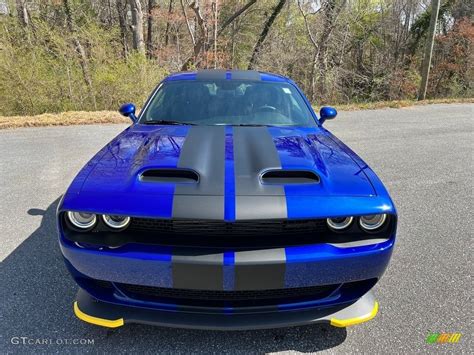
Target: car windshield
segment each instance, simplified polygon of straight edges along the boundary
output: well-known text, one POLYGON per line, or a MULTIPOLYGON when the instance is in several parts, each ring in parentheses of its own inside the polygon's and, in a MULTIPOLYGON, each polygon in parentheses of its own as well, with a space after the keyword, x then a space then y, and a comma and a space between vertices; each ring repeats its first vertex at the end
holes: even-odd
POLYGON ((208 125, 239 125, 294 126, 312 126, 316 124, 302 96, 294 86, 288 83, 235 80, 214 80, 210 81, 170 81, 162 84, 141 116, 140 123, 145 124, 185 124, 208 125))

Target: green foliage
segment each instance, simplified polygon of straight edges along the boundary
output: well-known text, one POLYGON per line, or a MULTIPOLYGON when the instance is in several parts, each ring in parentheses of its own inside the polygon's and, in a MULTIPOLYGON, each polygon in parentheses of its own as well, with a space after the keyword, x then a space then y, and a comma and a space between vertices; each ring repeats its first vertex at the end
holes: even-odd
POLYGON ((34 19, 34 31, 24 31, 14 19, 6 19, 0 25, 0 74, 3 80, 0 81, 0 95, 2 103, 0 107, 0 115, 25 114, 40 114, 46 112, 58 112, 72 110, 115 110, 122 103, 128 101, 142 103, 166 73, 156 62, 149 60, 138 54, 132 52, 126 60, 120 57, 120 44, 115 39, 118 35, 116 30, 105 29, 84 20, 77 37, 87 52, 92 89, 85 82, 80 60, 71 35, 64 27, 57 27, 39 19, 34 19))
POLYGON ((164 76, 165 72, 152 61, 146 59, 141 55, 136 53, 129 56, 126 61, 122 60, 115 60, 105 64, 101 63, 95 67, 93 79, 96 92, 100 93, 97 97, 99 106, 103 108, 115 109, 123 102, 131 101, 140 104, 144 102, 151 91, 164 76))
MULTIPOLYGON (((169 0, 156 0, 154 10, 148 11, 148 1, 142 1, 144 37, 148 43, 148 25, 152 24, 151 45, 146 56, 133 51, 131 12, 126 0, 115 0, 101 1, 67 0, 70 11, 66 11, 63 0, 28 0, 29 24, 24 28, 13 10, 11 16, 0 16, 0 115, 27 115, 74 110, 116 110, 121 103, 131 101, 140 106, 159 81, 170 71, 178 71, 190 59, 189 69, 220 68, 246 69, 264 25, 274 9, 276 1, 258 0, 222 31, 217 40, 217 48, 213 46, 214 17, 211 2, 200 1, 200 10, 205 26, 206 37, 197 54, 193 55, 195 49, 179 1, 172 1, 172 11, 168 10, 169 0)), ((419 70, 423 56, 424 37, 428 27, 431 9, 411 0, 365 0, 355 1, 333 0, 311 1, 300 0, 303 14, 295 1, 287 1, 273 23, 257 56, 256 69, 290 76, 315 103, 337 104, 342 103, 415 99, 420 81, 419 70)), ((433 98, 473 95, 472 51, 474 40, 472 21, 461 18, 472 19, 472 7, 464 0, 445 0, 442 4, 429 84, 428 95, 433 98)), ((246 4, 248 0, 219 0, 217 29, 246 4)), ((194 11, 187 7, 187 17, 195 38, 199 38, 200 29, 194 11)))

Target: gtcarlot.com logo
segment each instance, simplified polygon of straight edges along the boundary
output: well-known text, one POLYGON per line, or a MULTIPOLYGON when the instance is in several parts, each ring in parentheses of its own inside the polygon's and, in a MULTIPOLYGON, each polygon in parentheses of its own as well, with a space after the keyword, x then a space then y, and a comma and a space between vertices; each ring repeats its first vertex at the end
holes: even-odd
POLYGON ((80 346, 89 345, 94 345, 94 339, 80 338, 55 338, 57 339, 49 338, 33 338, 22 336, 18 337, 12 337, 10 340, 11 344, 16 345, 76 345, 80 346))

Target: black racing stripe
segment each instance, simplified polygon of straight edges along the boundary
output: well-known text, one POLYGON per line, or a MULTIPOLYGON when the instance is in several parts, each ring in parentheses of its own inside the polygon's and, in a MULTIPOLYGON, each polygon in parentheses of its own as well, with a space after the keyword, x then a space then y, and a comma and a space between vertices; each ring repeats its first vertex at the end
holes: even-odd
POLYGON ((191 169, 195 171, 199 174, 199 182, 195 184, 177 184, 175 188, 173 203, 173 218, 189 218, 220 219, 224 219, 224 195, 225 173, 225 126, 196 126, 191 127, 182 148, 177 167, 182 168, 191 169))
POLYGON ((234 70, 232 71, 231 72, 231 79, 234 80, 244 80, 259 81, 261 80, 261 76, 259 72, 255 71, 239 70, 234 70))
POLYGON ((283 186, 271 185, 263 185, 260 181, 260 174, 267 169, 281 169, 281 165, 280 158, 272 137, 268 131, 267 127, 234 127, 234 161, 236 204, 236 219, 247 219, 286 218, 287 216, 285 192, 283 186))
POLYGON ((285 195, 282 186, 268 185, 262 186, 259 180, 259 176, 262 171, 266 169, 281 169, 281 165, 280 158, 272 137, 268 131, 267 127, 234 127, 234 169, 236 180, 236 194, 241 195, 285 195))
POLYGON ((235 290, 252 290, 275 289, 280 289, 285 287, 286 257, 284 248, 279 248, 275 249, 246 251, 235 253, 235 290))
POLYGON ((226 79, 226 70, 217 70, 210 69, 206 70, 201 70, 196 73, 196 80, 222 80, 226 79))
POLYGON ((172 260, 172 284, 174 288, 212 290, 223 290, 223 261, 224 257, 223 253, 216 254, 211 252, 207 252, 202 250, 189 250, 177 249, 173 251, 172 260))

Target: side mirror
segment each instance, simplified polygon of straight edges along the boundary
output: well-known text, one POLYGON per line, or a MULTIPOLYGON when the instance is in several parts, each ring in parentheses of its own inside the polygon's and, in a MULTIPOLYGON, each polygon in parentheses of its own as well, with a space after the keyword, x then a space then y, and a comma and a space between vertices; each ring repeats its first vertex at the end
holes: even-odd
POLYGON ((327 106, 320 108, 320 117, 319 121, 322 125, 326 119, 333 119, 337 116, 337 112, 335 108, 327 106))
POLYGON ((137 122, 137 118, 135 114, 136 110, 136 108, 134 104, 132 103, 126 103, 122 105, 119 110, 120 114, 126 117, 129 117, 134 123, 137 122))

